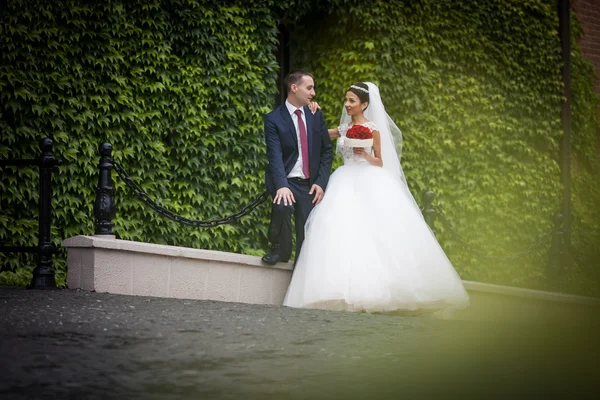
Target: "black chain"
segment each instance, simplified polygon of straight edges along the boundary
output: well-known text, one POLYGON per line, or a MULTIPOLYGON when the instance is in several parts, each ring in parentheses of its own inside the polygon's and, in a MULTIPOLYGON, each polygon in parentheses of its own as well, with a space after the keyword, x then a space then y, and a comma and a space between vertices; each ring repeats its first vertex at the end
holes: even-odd
POLYGON ((509 261, 517 259, 532 253, 542 247, 548 240, 554 232, 556 228, 553 228, 539 237, 537 241, 529 246, 524 250, 508 256, 503 256, 489 255, 470 244, 455 230, 454 230, 444 214, 436 210, 436 216, 439 216, 442 223, 447 230, 451 233, 454 238, 458 240, 465 249, 473 253, 477 258, 499 261, 509 261))
POLYGON ((162 216, 182 224, 195 227, 212 228, 217 226, 234 222, 250 213, 267 199, 270 195, 266 191, 261 194, 248 205, 242 208, 239 212, 224 217, 205 220, 195 220, 186 218, 167 209, 154 201, 133 181, 122 167, 118 163, 113 162, 114 168, 119 176, 136 196, 143 202, 156 212, 162 216))

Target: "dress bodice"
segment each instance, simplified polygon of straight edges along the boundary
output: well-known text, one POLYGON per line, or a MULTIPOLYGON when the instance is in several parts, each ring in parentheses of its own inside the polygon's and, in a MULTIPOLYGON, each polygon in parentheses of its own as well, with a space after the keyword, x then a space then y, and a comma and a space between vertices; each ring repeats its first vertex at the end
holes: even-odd
MULTIPOLYGON (((338 131, 340 136, 337 140, 336 152, 340 153, 342 156, 345 164, 353 164, 368 163, 367 160, 362 157, 358 157, 354 155, 352 148, 344 145, 346 134, 349 129, 352 125, 347 124, 343 124, 338 127, 338 131)), ((372 131, 376 131, 377 129, 375 123, 368 121, 363 123, 359 124, 368 128, 372 131)), ((371 146, 365 147, 365 149, 368 153, 372 153, 372 148, 371 146)))

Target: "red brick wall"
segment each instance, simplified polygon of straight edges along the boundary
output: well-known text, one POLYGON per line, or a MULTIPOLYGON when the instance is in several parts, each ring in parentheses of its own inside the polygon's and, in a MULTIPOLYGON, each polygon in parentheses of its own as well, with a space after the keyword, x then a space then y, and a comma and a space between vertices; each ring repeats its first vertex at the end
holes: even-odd
MULTIPOLYGON (((572 5, 578 19, 582 25, 583 31, 583 36, 579 42, 583 54, 587 59, 591 61, 595 68, 597 75, 600 76, 600 0, 572 0, 572 5)), ((600 78, 596 82, 596 92, 600 93, 600 78)))

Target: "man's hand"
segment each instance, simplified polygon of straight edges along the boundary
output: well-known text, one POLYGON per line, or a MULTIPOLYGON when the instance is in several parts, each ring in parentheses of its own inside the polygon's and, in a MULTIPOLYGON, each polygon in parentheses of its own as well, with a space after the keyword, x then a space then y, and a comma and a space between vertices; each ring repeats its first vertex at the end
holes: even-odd
POLYGON ((283 187, 279 189, 278 189, 274 198, 273 203, 276 204, 280 204, 282 199, 284 203, 284 206, 293 205, 291 204, 296 202, 295 201, 293 194, 289 188, 287 187, 283 187))
POLYGON ((311 196, 314 192, 314 198, 312 202, 312 203, 316 205, 320 203, 323 197, 324 193, 323 189, 318 185, 317 184, 313 184, 309 193, 311 196))
POLYGON ((317 110, 320 110, 321 108, 317 102, 313 102, 311 101, 308 105, 309 110, 313 113, 311 114, 315 114, 317 110))

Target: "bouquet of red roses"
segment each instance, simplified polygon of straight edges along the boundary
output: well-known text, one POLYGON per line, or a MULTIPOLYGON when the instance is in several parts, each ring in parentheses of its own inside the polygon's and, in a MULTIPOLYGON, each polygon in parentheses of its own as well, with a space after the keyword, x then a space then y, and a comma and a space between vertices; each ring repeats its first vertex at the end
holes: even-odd
POLYGON ((346 138, 343 144, 348 147, 369 147, 373 145, 373 135, 370 129, 362 125, 357 124, 349 128, 346 134, 346 138))

